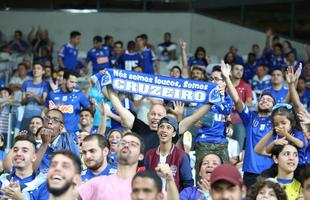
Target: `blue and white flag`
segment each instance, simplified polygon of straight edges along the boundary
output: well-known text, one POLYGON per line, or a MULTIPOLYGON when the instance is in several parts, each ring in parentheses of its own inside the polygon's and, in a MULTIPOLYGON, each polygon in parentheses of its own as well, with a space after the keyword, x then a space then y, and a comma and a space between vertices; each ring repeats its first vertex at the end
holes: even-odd
POLYGON ((100 91, 107 85, 112 84, 113 89, 118 91, 127 93, 138 94, 145 96, 155 97, 169 100, 189 102, 206 103, 221 104, 221 97, 218 88, 216 84, 207 82, 184 79, 180 79, 157 75, 147 74, 124 70, 114 69, 107 69, 104 73, 100 72, 96 74, 91 77, 92 80, 96 85, 100 91))

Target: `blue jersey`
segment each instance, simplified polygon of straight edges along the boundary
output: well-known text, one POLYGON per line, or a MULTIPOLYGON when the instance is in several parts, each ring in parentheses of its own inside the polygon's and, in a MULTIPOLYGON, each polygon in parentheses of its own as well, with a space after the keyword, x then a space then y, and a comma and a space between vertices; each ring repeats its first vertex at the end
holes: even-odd
POLYGON ((191 67, 194 65, 198 66, 202 66, 202 67, 206 68, 208 64, 206 61, 206 60, 197 59, 193 57, 190 57, 188 61, 188 66, 191 67))
POLYGON ((61 110, 64 114, 64 124, 67 131, 67 132, 72 133, 70 134, 74 133, 78 130, 79 118, 81 108, 88 108, 90 105, 88 100, 84 93, 79 90, 74 89, 72 92, 65 92, 60 88, 56 89, 58 90, 52 91, 50 92, 47 99, 45 103, 45 106, 49 109, 57 108, 57 109, 61 110))
POLYGON ((262 80, 259 79, 257 75, 255 75, 253 79, 250 81, 252 88, 255 92, 256 94, 260 95, 264 89, 272 87, 271 86, 271 76, 268 74, 264 76, 262 80))
POLYGON ((93 48, 88 51, 86 60, 91 62, 92 64, 93 70, 93 74, 97 73, 102 69, 106 68, 110 68, 109 55, 107 51, 105 49, 101 48, 95 49, 97 48, 93 48))
POLYGON ((144 74, 145 73, 154 74, 154 70, 153 65, 154 61, 157 60, 157 59, 154 52, 150 49, 145 47, 141 53, 140 51, 141 60, 142 58, 141 63, 141 65, 143 69, 144 74))
POLYGON ((256 68, 257 66, 255 61, 253 64, 246 63, 244 66, 244 80, 249 83, 251 79, 255 76, 256 72, 256 68))
POLYGON ((65 67, 65 69, 74 70, 76 70, 76 68, 78 64, 78 49, 74 47, 69 43, 65 44, 65 46, 64 44, 59 53, 59 55, 62 59, 63 63, 65 67))
POLYGON ((254 149, 256 144, 268 133, 272 130, 271 116, 266 117, 262 117, 258 116, 255 112, 249 110, 245 105, 240 115, 246 130, 245 152, 243 164, 243 171, 251 173, 259 174, 266 169, 268 169, 273 163, 272 159, 268 157, 255 153, 254 149))
POLYGON ((22 194, 26 199, 33 200, 45 200, 49 198, 49 193, 47 189, 47 184, 45 184, 46 176, 41 173, 34 173, 30 176, 25 178, 21 178, 17 176, 15 172, 11 174, 5 173, 0 176, 0 188, 2 189, 9 186, 9 185, 12 180, 12 178, 14 182, 18 182, 20 186, 22 194))
POLYGON ((84 170, 81 174, 82 181, 87 181, 93 178, 100 176, 106 176, 110 175, 115 174, 117 169, 112 165, 108 163, 105 169, 99 173, 97 174, 95 174, 89 169, 84 170))
POLYGON ((40 166, 40 171, 45 174, 47 173, 50 166, 50 160, 53 153, 57 151, 65 149, 68 150, 77 155, 77 157, 80 157, 79 149, 78 148, 72 135, 73 134, 66 133, 62 133, 51 143, 53 144, 49 144, 42 158, 42 160, 40 166))
POLYGON ((108 45, 103 44, 102 47, 107 55, 109 55, 109 57, 112 55, 113 47, 108 45))
MULTIPOLYGON (((23 82, 21 90, 25 93, 30 92, 34 93, 37 96, 41 98, 43 98, 42 97, 44 93, 48 94, 49 90, 49 83, 45 81, 40 81, 42 82, 38 84, 34 84, 32 80, 27 80, 23 82)), ((29 97, 27 105, 33 104, 31 105, 39 105, 37 101, 36 101, 34 97, 29 97)))
POLYGON ((141 59, 142 61, 140 54, 137 52, 129 53, 127 49, 124 54, 119 58, 118 64, 120 69, 129 70, 131 71, 133 68, 141 65, 141 59))
POLYGON ((305 149, 304 156, 305 154, 304 159, 304 163, 306 164, 310 164, 310 144, 309 146, 310 142, 310 139, 307 139, 305 145, 304 143, 305 147, 305 149))
POLYGON ((224 100, 220 106, 217 105, 213 105, 207 115, 203 116, 201 120, 203 124, 203 127, 198 130, 197 134, 196 143, 200 142, 213 143, 224 143, 228 142, 225 135, 225 130, 227 121, 226 118, 231 112, 233 104, 232 100, 230 96, 226 96, 224 100))
POLYGON ((118 165, 118 163, 117 152, 109 152, 107 158, 108 158, 108 162, 114 166, 117 167, 118 165))
POLYGON ((273 52, 270 52, 266 57, 268 65, 270 72, 274 69, 277 68, 281 68, 286 66, 285 62, 284 57, 283 55, 276 57, 271 53, 273 52))
POLYGON ((273 87, 266 88, 263 92, 264 93, 266 92, 271 94, 274 98, 277 104, 278 103, 284 103, 285 101, 285 99, 288 93, 288 88, 284 86, 281 86, 283 87, 279 90, 274 90, 273 87))

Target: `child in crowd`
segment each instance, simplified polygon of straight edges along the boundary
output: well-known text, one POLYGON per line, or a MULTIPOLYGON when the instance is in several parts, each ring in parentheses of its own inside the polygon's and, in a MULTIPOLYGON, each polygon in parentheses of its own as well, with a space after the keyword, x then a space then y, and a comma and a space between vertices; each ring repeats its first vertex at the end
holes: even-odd
POLYGON ((261 200, 265 199, 272 200, 287 200, 287 196, 285 190, 277 183, 275 179, 269 178, 267 179, 259 178, 256 183, 249 188, 246 199, 249 200, 261 200))
POLYGON ((304 135, 300 130, 300 127, 298 119, 295 114, 292 105, 288 104, 276 104, 273 108, 272 114, 272 118, 273 130, 264 136, 261 140, 255 147, 255 151, 261 154, 270 156, 271 150, 275 145, 283 145, 289 143, 287 142, 292 142, 298 148, 299 154, 299 164, 303 163, 304 159, 304 154, 306 146, 307 146, 304 135))

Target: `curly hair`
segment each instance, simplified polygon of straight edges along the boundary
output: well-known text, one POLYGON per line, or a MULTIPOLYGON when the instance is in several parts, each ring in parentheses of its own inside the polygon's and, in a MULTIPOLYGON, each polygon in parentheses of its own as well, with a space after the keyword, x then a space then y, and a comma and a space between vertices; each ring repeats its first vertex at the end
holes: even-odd
POLYGON ((271 188, 273 189, 275 193, 278 200, 288 200, 287 195, 284 189, 278 183, 274 182, 271 180, 265 179, 261 177, 259 177, 254 185, 251 186, 247 193, 246 199, 249 200, 256 200, 257 197, 262 188, 266 186, 266 187, 271 188))

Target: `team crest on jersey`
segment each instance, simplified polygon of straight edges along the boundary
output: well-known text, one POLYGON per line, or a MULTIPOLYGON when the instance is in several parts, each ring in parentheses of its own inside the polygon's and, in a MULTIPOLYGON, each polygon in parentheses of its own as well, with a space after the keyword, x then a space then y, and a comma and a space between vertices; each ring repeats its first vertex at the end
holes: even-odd
POLYGON ((67 96, 63 96, 62 99, 63 101, 67 101, 68 97, 67 96))

